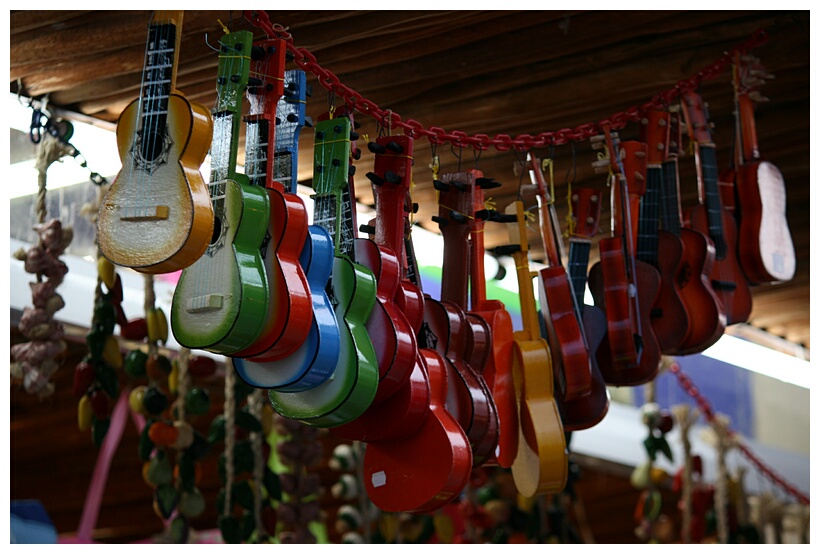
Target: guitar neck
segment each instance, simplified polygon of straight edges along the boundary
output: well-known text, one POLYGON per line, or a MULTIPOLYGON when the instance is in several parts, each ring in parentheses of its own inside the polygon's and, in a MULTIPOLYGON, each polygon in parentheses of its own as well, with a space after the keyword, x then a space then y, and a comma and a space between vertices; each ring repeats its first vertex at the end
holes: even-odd
POLYGON ((661 207, 661 228, 680 237, 682 225, 682 218, 679 193, 679 170, 677 156, 670 158, 663 162, 662 167, 662 171, 661 194, 662 198, 661 207))
POLYGON ((646 191, 640 202, 640 212, 638 224, 638 237, 636 251, 636 256, 638 260, 648 263, 656 267, 658 266, 658 230, 660 211, 659 193, 663 178, 662 166, 647 166, 646 191))
POLYGON ((716 258, 723 259, 728 252, 723 229, 723 212, 718 180, 718 170, 716 156, 716 147, 712 144, 699 144, 697 150, 697 162, 701 170, 702 192, 703 202, 706 209, 709 232, 710 237, 714 243, 715 247, 716 258))
POLYGON ((277 103, 276 114, 275 148, 273 170, 273 179, 282 185, 285 191, 292 194, 297 193, 299 139, 302 129, 306 124, 305 107, 307 86, 305 72, 300 70, 287 70, 284 77, 284 93, 277 103))
POLYGON ((263 187, 268 186, 269 153, 271 144, 272 125, 269 119, 262 117, 248 118, 246 126, 245 161, 245 172, 250 184, 263 187))
POLYGON ((140 97, 141 112, 140 117, 140 145, 144 159, 152 160, 161 154, 159 147, 159 135, 164 132, 167 122, 168 107, 170 95, 175 90, 177 65, 183 12, 157 11, 149 27, 140 97))
POLYGON ((580 313, 583 313, 590 251, 591 251, 591 240, 585 238, 575 237, 571 237, 570 240, 568 260, 568 272, 573 289, 576 305, 580 313))

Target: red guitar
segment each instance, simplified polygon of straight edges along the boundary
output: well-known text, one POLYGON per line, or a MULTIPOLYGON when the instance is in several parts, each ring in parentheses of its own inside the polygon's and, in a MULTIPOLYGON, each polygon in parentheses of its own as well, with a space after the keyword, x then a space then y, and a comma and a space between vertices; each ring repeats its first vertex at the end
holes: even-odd
POLYGON ((539 304, 551 350, 556 387, 556 399, 562 402, 577 400, 589 395, 591 390, 591 372, 590 357, 579 311, 575 303, 575 297, 570 280, 562 263, 562 241, 560 228, 555 211, 552 190, 548 190, 540 158, 529 155, 530 178, 536 186, 539 201, 540 221, 539 227, 546 255, 547 267, 539 271, 539 304))
POLYGON ((271 216, 261 252, 265 265, 270 291, 267 313, 261 334, 250 346, 231 355, 259 362, 266 362, 283 358, 295 352, 307 338, 312 322, 312 298, 306 276, 299 260, 307 235, 308 217, 304 203, 298 195, 286 192, 283 185, 273 180, 277 105, 284 93, 285 41, 281 39, 255 41, 254 48, 265 54, 252 65, 246 96, 249 102, 249 114, 246 118, 246 150, 245 171, 250 183, 265 187, 269 196, 271 216))
POLYGON ((439 215, 432 218, 439 224, 444 240, 444 251, 442 273, 441 302, 426 298, 425 323, 439 339, 437 349, 449 362, 450 378, 455 394, 451 395, 450 410, 463 427, 470 441, 473 452, 473 463, 476 468, 491 460, 498 443, 498 414, 492 396, 480 372, 470 365, 472 354, 468 347, 480 340, 492 340, 481 335, 488 333, 487 328, 466 315, 468 291, 466 269, 470 267, 469 256, 470 219, 476 180, 484 177, 477 169, 466 172, 445 174, 434 185, 439 193, 439 215))
POLYGON ((667 243, 674 244, 674 239, 679 239, 683 246, 683 253, 675 279, 675 284, 690 316, 687 335, 675 350, 675 354, 684 355, 701 352, 716 342, 724 333, 726 318, 720 301, 712 288, 709 275, 715 258, 715 246, 708 237, 698 231, 682 226, 682 218, 679 192, 678 153, 681 143, 681 127, 678 113, 669 112, 669 138, 662 167, 661 208, 661 229, 659 233, 659 252, 671 247, 667 243))
POLYGON ((608 412, 610 397, 595 355, 607 331, 607 322, 605 313, 597 306, 584 304, 584 295, 586 287, 591 241, 598 233, 601 208, 601 194, 599 190, 588 188, 573 188, 570 197, 572 221, 569 231, 568 272, 572 283, 575 303, 582 318, 584 334, 590 355, 591 377, 591 385, 590 394, 579 399, 558 403, 565 431, 572 431, 590 428, 600 422, 608 412))
MULTIPOLYGON (((368 443, 363 462, 365 488, 369 499, 380 509, 389 512, 425 513, 435 511, 458 497, 469 481, 473 465, 472 450, 462 427, 448 411, 447 400, 450 393, 448 361, 435 350, 423 346, 418 351, 423 360, 430 388, 429 409, 421 427, 417 432, 405 438, 368 443)), ((412 241, 408 232, 406 239, 406 256, 409 280, 420 288, 412 241)), ((425 335, 420 335, 419 343, 424 344, 425 335)), ((425 301, 425 312, 428 305, 425 301)))
POLYGON ((659 229, 663 180, 663 162, 668 151, 670 127, 668 110, 653 110, 647 115, 646 124, 642 129, 645 136, 642 142, 634 143, 636 155, 630 156, 628 151, 623 163, 627 175, 645 178, 646 187, 640 202, 636 256, 638 260, 645 262, 656 268, 661 278, 658 296, 652 308, 651 317, 652 326, 662 352, 668 354, 674 354, 689 332, 691 316, 680 295, 677 284, 683 260, 684 245, 677 236, 659 229))
POLYGON ((514 332, 511 316, 501 301, 487 298, 484 260, 485 256, 484 233, 485 219, 490 213, 484 210, 485 198, 485 190, 501 185, 489 179, 479 178, 476 183, 471 211, 475 216, 470 222, 470 278, 471 308, 467 315, 475 314, 489 325, 492 338, 491 351, 483 368, 482 375, 491 393, 497 409, 499 425, 498 447, 496 453, 496 461, 500 467, 510 468, 517 452, 518 428, 517 406, 512 375, 512 351, 514 340, 513 336, 514 332))
POLYGON ((716 257, 710 275, 712 287, 721 301, 728 325, 747 321, 752 307, 752 299, 749 286, 738 260, 736 252, 737 226, 733 215, 723 207, 719 190, 716 154, 705 104, 700 95, 695 92, 687 92, 682 95, 682 106, 689 138, 696 143, 695 158, 699 191, 699 204, 689 210, 686 218, 687 226, 708 236, 714 244, 716 257))
POLYGON ((754 113, 755 106, 762 98, 758 90, 766 78, 771 78, 757 59, 749 56, 741 58, 737 52, 734 68, 734 82, 737 122, 735 168, 721 176, 721 181, 727 181, 734 184, 734 213, 738 223, 737 253, 740 265, 752 285, 789 281, 793 278, 796 268, 795 252, 786 216, 786 193, 784 179, 778 168, 761 157, 758 146, 754 113))
POLYGON ((651 309, 655 302, 660 285, 660 276, 655 268, 634 258, 634 230, 630 197, 630 182, 623 168, 622 152, 618 138, 605 126, 605 141, 609 156, 609 164, 617 176, 612 185, 612 216, 613 236, 599 241, 600 261, 593 265, 589 273, 589 286, 596 305, 603 309, 607 317, 607 332, 596 354, 599 367, 607 384, 620 386, 633 386, 651 381, 657 374, 661 357, 660 347, 652 329, 651 320, 651 309))

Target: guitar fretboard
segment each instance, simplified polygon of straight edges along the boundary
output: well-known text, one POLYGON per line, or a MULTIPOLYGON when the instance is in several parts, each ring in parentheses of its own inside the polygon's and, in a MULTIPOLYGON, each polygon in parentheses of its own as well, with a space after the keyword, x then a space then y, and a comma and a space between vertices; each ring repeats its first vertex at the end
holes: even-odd
POLYGON ((164 135, 167 119, 169 97, 173 89, 174 67, 176 39, 176 26, 172 24, 153 25, 149 31, 149 35, 144 64, 141 98, 141 115, 140 132, 142 136, 141 153, 144 159, 153 160, 159 155, 161 147, 160 137, 164 135))
POLYGON ((722 206, 718 182, 718 171, 715 148, 711 145, 699 145, 699 150, 704 191, 704 200, 706 209, 710 237, 715 244, 716 259, 723 259, 727 253, 727 246, 724 238, 722 212, 722 206))
POLYGON ((249 121, 246 128, 245 173, 249 180, 250 184, 260 186, 266 186, 267 182, 267 169, 270 126, 270 122, 266 118, 253 121, 249 121))
POLYGON ((587 274, 591 244, 591 240, 572 237, 570 241, 568 260, 568 272, 572 286, 575 298, 576 306, 580 314, 583 314, 584 300, 587 278, 587 274))
POLYGON ((640 212, 638 224, 638 236, 636 252, 637 259, 657 267, 658 263, 658 245, 659 203, 659 194, 663 176, 661 166, 648 166, 647 173, 646 190, 640 201, 640 212))
POLYGON ((676 236, 680 236, 681 232, 681 219, 679 197, 679 182, 678 163, 676 158, 667 161, 662 164, 662 172, 663 176, 661 186, 661 194, 662 198, 661 207, 661 228, 672 233, 676 236))
POLYGON ((284 95, 278 101, 276 111, 276 128, 275 132, 276 148, 273 167, 273 179, 283 185, 285 191, 293 194, 297 194, 298 156, 298 146, 300 134, 305 122, 304 110, 305 100, 305 77, 304 72, 297 70, 287 70, 284 75, 284 95))

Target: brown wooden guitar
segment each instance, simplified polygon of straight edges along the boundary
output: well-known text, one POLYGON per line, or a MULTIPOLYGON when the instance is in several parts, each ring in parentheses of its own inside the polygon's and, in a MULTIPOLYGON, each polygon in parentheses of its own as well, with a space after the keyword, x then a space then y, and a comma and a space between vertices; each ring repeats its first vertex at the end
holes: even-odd
POLYGON ((706 104, 697 92, 692 91, 682 94, 681 104, 685 119, 688 137, 696 144, 694 156, 698 182, 699 203, 688 211, 686 216, 687 226, 708 236, 714 244, 716 257, 710 275, 712 287, 721 301, 728 325, 747 321, 752 309, 752 298, 747 279, 739 263, 736 252, 737 236, 737 225, 732 213, 723 207, 718 182, 718 172, 715 145, 713 141, 706 104))

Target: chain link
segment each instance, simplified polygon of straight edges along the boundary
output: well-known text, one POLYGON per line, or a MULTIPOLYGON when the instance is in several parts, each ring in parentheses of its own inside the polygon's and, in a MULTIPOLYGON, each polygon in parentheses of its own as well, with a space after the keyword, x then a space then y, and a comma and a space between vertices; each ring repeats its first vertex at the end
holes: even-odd
POLYGON ((694 75, 677 83, 672 88, 658 93, 642 105, 630 107, 596 123, 586 123, 576 127, 542 132, 535 135, 521 134, 513 138, 505 134, 497 134, 491 138, 485 134, 469 135, 462 131, 447 131, 440 127, 427 127, 412 118, 403 122, 400 115, 393 111, 383 109, 353 89, 343 84, 334 73, 320 66, 312 52, 294 45, 292 36, 284 26, 272 23, 264 10, 245 10, 245 17, 252 24, 261 29, 271 38, 279 38, 285 40, 289 51, 293 54, 296 65, 317 77, 320 85, 343 100, 347 105, 365 115, 370 115, 385 127, 400 128, 409 136, 416 138, 425 138, 433 145, 449 143, 458 148, 469 146, 480 152, 492 147, 501 152, 510 150, 525 151, 535 148, 564 145, 573 142, 583 142, 602 132, 603 127, 607 125, 614 130, 622 129, 630 122, 640 122, 650 110, 667 107, 684 93, 697 89, 701 82, 717 78, 731 66, 735 51, 744 54, 768 41, 768 33, 762 29, 758 30, 747 40, 694 75))

